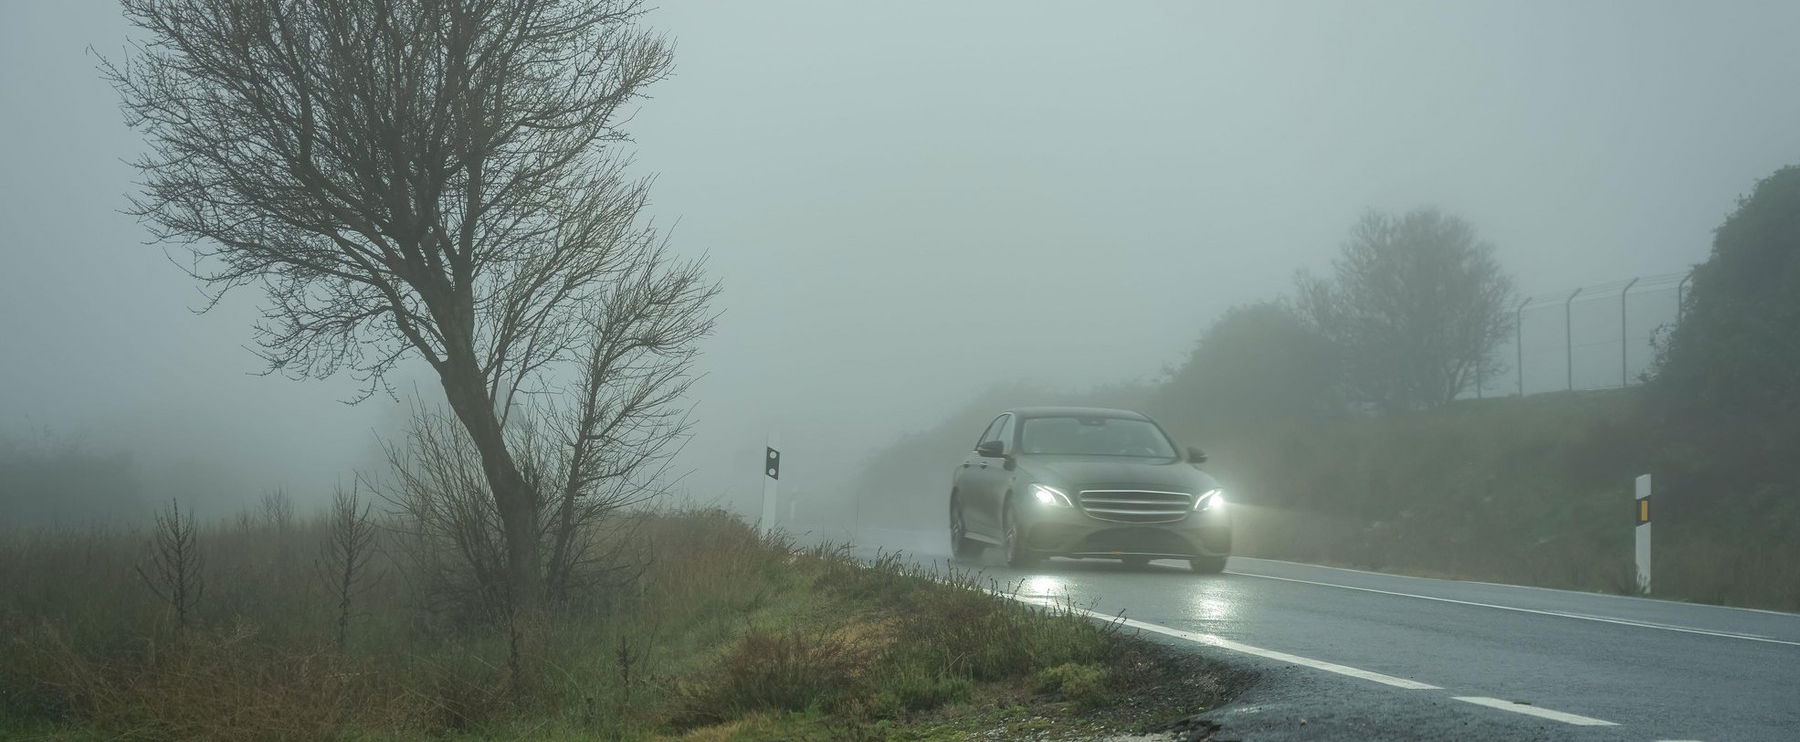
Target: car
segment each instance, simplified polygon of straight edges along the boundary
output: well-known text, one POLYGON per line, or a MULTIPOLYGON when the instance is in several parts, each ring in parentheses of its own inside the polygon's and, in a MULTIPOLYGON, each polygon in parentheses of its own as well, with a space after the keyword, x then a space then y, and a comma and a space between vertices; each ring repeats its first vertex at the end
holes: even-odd
POLYGON ((1185 559, 1195 573, 1218 573, 1224 569, 1231 546, 1231 519, 1220 483, 1198 467, 1207 459, 1197 448, 1179 449, 1163 428, 1145 414, 1127 410, 1078 407, 1029 407, 1002 411, 986 427, 954 474, 949 501, 950 540, 954 557, 973 560, 990 546, 1002 549, 1010 567, 1029 567, 1048 557, 1119 559, 1129 566, 1144 566, 1154 559, 1185 559))

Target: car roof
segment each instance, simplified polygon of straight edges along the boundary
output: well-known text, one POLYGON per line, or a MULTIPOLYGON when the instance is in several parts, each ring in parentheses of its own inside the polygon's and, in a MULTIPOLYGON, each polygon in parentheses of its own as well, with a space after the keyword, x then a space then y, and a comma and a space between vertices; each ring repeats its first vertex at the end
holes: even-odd
POLYGON ((1036 407, 1018 407, 1006 411, 1023 418, 1056 417, 1092 417, 1149 420, 1146 415, 1130 410, 1106 408, 1066 406, 1038 406, 1036 407))

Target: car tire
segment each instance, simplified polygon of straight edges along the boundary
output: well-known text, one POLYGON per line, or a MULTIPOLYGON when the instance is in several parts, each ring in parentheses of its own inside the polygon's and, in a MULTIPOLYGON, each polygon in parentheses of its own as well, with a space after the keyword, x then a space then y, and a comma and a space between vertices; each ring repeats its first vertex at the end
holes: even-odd
POLYGON ((1146 557, 1125 557, 1120 560, 1127 569, 1139 570, 1147 568, 1151 560, 1146 557))
POLYGON ((1041 560, 1040 556, 1025 548, 1020 537, 1017 517, 1013 505, 1009 501, 1004 510, 1003 521, 1003 541, 1008 566, 1015 568, 1028 568, 1034 566, 1041 560))
POLYGON ((1227 556, 1203 556, 1190 558, 1189 562, 1192 572, 1200 574, 1219 574, 1226 568, 1227 556))
POLYGON ((967 537, 966 523, 960 504, 952 500, 950 511, 950 537, 953 557, 959 559, 975 559, 980 557, 985 549, 985 545, 967 537))

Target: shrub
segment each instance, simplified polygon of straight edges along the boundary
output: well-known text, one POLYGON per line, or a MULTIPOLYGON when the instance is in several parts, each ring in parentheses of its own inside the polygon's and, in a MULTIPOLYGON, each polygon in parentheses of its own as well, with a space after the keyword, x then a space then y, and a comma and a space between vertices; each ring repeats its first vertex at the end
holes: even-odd
POLYGON ((864 690, 866 678, 862 670, 881 648, 864 633, 849 629, 815 635, 794 631, 778 633, 752 628, 704 677, 684 689, 684 708, 678 715, 687 723, 724 721, 755 710, 798 711, 816 708, 829 710, 864 690))
POLYGON ((1110 701, 1112 696, 1107 669, 1099 664, 1070 662, 1048 668, 1039 672, 1034 678, 1034 687, 1038 692, 1059 694, 1066 699, 1088 708, 1100 706, 1110 701))
POLYGON ((900 712, 924 711, 967 699, 975 688, 974 683, 969 677, 946 672, 941 666, 928 661, 902 665, 899 670, 882 679, 873 704, 876 714, 891 715, 900 712))

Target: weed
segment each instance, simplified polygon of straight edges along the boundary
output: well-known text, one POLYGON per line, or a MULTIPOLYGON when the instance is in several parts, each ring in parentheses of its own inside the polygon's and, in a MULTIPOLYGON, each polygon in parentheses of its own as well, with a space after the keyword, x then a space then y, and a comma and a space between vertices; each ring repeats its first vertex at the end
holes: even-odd
POLYGON ((1112 699, 1109 681, 1109 671, 1104 667, 1093 663, 1081 664, 1071 662, 1048 668, 1039 672, 1034 678, 1034 688, 1040 693, 1055 693, 1085 708, 1100 707, 1112 699))

